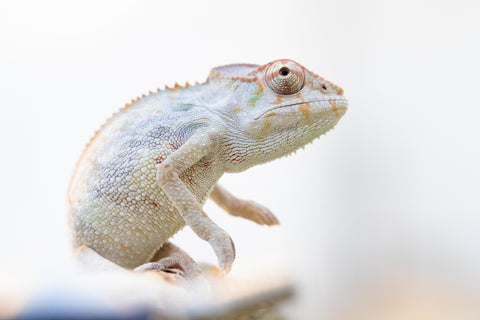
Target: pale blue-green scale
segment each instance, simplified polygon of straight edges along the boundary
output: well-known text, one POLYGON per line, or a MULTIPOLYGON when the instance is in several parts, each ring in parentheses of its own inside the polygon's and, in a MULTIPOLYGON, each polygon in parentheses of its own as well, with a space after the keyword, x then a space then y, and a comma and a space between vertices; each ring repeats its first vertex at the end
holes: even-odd
POLYGON ((257 102, 257 101, 261 99, 263 95, 262 90, 261 91, 257 84, 250 84, 245 87, 245 91, 248 97, 247 106, 250 109, 255 107, 257 102))
POLYGON ((178 112, 179 111, 187 111, 194 107, 194 105, 192 104, 182 104, 177 107, 178 112))

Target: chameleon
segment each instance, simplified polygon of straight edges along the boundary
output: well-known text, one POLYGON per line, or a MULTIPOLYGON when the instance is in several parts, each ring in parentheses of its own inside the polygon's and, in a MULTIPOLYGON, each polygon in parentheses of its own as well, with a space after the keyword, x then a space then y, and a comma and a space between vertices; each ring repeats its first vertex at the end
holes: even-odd
POLYGON ((216 255, 221 272, 228 273, 235 258, 235 246, 229 234, 215 223, 203 210, 203 205, 209 197, 229 214, 245 218, 262 225, 275 226, 280 222, 269 209, 253 201, 237 198, 217 182, 224 173, 240 172, 252 167, 290 154, 332 129, 347 110, 348 101, 343 94, 343 89, 292 60, 280 59, 263 65, 247 64, 232 64, 213 68, 204 83, 179 85, 154 92, 132 101, 106 121, 86 146, 76 166, 68 191, 68 218, 74 248, 94 253, 123 268, 140 271, 149 270, 181 273, 188 277, 200 276, 202 271, 188 254, 168 240, 182 228, 189 226, 199 238, 208 242, 216 255))

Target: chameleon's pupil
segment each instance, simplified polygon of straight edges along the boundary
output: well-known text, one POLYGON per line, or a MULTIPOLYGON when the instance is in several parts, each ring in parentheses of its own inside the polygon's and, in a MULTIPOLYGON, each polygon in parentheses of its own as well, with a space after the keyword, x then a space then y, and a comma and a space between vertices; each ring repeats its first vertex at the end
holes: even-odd
POLYGON ((287 76, 289 73, 289 69, 285 67, 284 67, 280 69, 279 73, 283 76, 287 76))

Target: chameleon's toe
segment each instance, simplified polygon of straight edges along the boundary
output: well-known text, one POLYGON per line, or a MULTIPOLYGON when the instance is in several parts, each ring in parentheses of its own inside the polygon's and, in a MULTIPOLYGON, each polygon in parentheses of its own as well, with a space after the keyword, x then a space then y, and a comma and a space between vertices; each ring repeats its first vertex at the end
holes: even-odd
POLYGON ((147 271, 163 272, 177 275, 182 277, 188 280, 194 280, 202 277, 202 272, 200 267, 194 262, 190 260, 186 259, 181 255, 172 254, 174 255, 158 260, 160 261, 146 263, 134 269, 134 271, 140 272, 147 271))

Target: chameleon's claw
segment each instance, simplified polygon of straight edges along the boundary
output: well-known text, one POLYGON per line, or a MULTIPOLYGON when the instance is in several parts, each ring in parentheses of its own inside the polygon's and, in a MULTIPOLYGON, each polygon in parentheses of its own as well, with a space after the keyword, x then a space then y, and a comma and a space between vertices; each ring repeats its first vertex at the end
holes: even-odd
POLYGON ((235 247, 233 242, 228 233, 221 229, 214 234, 208 241, 212 247, 217 257, 218 263, 221 270, 226 274, 230 272, 233 262, 235 258, 235 247))

